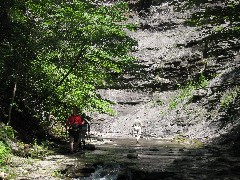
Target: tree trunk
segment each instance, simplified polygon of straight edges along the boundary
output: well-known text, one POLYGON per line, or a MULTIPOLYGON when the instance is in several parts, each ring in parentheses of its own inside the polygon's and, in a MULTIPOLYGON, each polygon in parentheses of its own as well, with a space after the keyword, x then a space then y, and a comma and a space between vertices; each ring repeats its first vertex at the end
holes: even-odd
POLYGON ((11 117, 12 109, 15 98, 17 86, 17 80, 14 85, 13 94, 12 99, 9 110, 8 119, 7 125, 9 125, 11 122, 11 117))

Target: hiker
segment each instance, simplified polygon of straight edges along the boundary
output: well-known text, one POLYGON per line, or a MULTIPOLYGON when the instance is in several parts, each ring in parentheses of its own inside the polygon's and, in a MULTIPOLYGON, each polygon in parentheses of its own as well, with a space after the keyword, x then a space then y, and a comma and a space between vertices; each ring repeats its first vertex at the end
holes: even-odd
POLYGON ((83 122, 80 135, 80 146, 81 148, 81 143, 83 143, 83 148, 87 147, 86 146, 86 140, 87 140, 90 133, 90 125, 89 121, 91 118, 84 113, 82 114, 83 122))
POLYGON ((139 140, 141 136, 142 132, 142 124, 139 118, 139 117, 138 115, 132 126, 133 128, 133 132, 132 133, 136 138, 136 142, 139 143, 139 140))
POLYGON ((72 115, 68 117, 68 119, 66 123, 66 130, 69 134, 69 138, 70 138, 69 142, 70 148, 70 153, 73 153, 77 151, 78 149, 79 138, 80 134, 80 130, 83 123, 83 119, 79 114, 78 116, 78 111, 77 107, 74 107, 73 110, 72 115))

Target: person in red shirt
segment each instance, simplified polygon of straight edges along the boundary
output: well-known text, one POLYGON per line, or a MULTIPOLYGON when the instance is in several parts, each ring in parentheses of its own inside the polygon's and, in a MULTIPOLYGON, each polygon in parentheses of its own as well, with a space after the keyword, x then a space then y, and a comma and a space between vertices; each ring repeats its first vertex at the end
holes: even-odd
POLYGON ((75 106, 73 109, 73 114, 70 116, 68 118, 66 122, 66 131, 68 131, 70 140, 69 142, 70 146, 70 153, 74 153, 76 150, 77 152, 79 139, 80 134, 80 130, 83 123, 83 118, 79 115, 78 114, 78 110, 75 106))

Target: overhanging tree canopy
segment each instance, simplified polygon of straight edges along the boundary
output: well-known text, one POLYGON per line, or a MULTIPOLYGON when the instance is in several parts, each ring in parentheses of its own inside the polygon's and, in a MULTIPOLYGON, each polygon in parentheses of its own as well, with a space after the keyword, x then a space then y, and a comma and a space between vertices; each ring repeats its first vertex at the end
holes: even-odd
POLYGON ((39 116, 43 111, 52 112, 60 117, 64 117, 69 112, 69 108, 74 105, 79 107, 82 110, 107 112, 111 112, 108 101, 101 99, 96 92, 96 87, 111 83, 113 79, 112 73, 119 73, 127 67, 131 65, 133 58, 129 54, 137 42, 126 35, 125 28, 131 28, 131 25, 124 23, 126 19, 126 14, 128 10, 126 3, 121 2, 111 6, 105 6, 87 1, 76 1, 40 0, 16 1, 12 0, 1 5, 2 12, 1 17, 1 32, 4 27, 8 29, 7 33, 2 34, 1 51, 0 68, 1 95, 0 99, 1 107, 1 117, 9 110, 9 106, 20 112, 26 109, 30 114, 39 116))

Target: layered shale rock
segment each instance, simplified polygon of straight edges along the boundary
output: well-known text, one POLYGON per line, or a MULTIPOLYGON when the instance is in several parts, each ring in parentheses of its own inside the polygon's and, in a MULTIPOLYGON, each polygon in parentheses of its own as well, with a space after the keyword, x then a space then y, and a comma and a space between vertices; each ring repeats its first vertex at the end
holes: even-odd
POLYGON ((92 130, 103 135, 109 136, 120 137, 131 136, 131 125, 138 115, 142 120, 144 125, 143 137, 147 137, 168 138, 172 139, 178 135, 191 139, 198 139, 202 141, 211 141, 233 130, 238 128, 239 106, 239 64, 240 66, 239 50, 229 54, 221 55, 211 58, 206 56, 206 52, 211 50, 199 43, 206 36, 203 31, 196 27, 191 27, 184 25, 184 21, 190 15, 190 11, 180 12, 175 12, 175 6, 177 1, 148 1, 152 3, 143 4, 146 1, 131 1, 132 12, 128 21, 139 24, 139 28, 134 32, 128 32, 130 36, 138 41, 138 46, 132 54, 137 58, 137 67, 128 72, 119 76, 119 82, 109 89, 99 89, 100 95, 104 98, 110 100, 116 104, 112 107, 117 111, 117 116, 110 116, 103 114, 93 114, 92 130))

